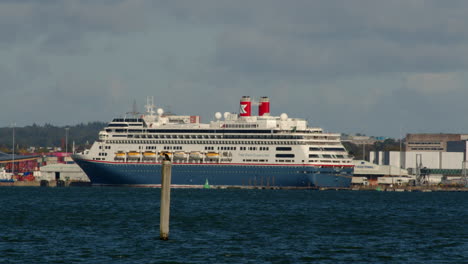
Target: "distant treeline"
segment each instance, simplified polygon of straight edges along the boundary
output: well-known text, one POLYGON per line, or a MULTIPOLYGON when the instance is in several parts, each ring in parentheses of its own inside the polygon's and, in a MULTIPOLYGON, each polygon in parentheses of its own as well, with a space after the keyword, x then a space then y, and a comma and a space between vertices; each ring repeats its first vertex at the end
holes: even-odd
MULTIPOLYGON (((87 144, 91 144, 98 138, 98 134, 101 129, 105 127, 107 123, 103 122, 90 122, 86 124, 83 123, 71 126, 55 126, 50 124, 40 125, 34 124, 30 126, 20 127, 15 127, 15 147, 19 150, 24 150, 30 147, 34 147, 37 149, 51 147, 65 147, 65 141, 68 133, 68 147, 70 152, 74 141, 76 147, 83 147, 87 144), (66 128, 69 128, 67 133, 66 128)), ((13 140, 13 127, 4 127, 0 129, 0 150, 6 152, 11 151, 13 140)))

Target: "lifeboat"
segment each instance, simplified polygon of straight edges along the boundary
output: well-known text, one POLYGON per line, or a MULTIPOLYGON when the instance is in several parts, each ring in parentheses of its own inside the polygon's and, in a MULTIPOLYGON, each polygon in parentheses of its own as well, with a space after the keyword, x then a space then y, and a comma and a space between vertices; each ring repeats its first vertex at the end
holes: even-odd
POLYGON ((187 156, 185 152, 175 152, 174 155, 174 159, 177 160, 182 160, 186 159, 186 155, 187 156))
POLYGON ((140 159, 141 155, 141 153, 136 151, 130 151, 128 152, 127 153, 127 159, 130 160, 136 160, 140 159))
POLYGON ((201 160, 203 157, 202 153, 201 153, 197 151, 193 151, 195 152, 191 152, 189 155, 189 159, 194 160, 201 160))
POLYGON ((206 153, 206 158, 209 160, 218 160, 219 158, 219 153, 213 152, 210 152, 206 153))
POLYGON ((118 160, 125 160, 126 156, 126 153, 122 151, 119 151, 115 153, 115 158, 113 159, 118 160))
POLYGON ((145 151, 143 154, 143 159, 148 160, 155 160, 156 158, 156 153, 152 151, 145 151))

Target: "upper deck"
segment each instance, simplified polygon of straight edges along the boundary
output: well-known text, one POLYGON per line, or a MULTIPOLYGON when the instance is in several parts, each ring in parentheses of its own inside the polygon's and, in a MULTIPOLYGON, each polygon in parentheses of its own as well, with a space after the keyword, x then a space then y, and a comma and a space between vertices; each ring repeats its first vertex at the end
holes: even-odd
POLYGON ((336 133, 324 133, 322 128, 309 128, 306 120, 298 118, 290 118, 284 113, 279 116, 272 116, 268 113, 264 113, 260 116, 245 115, 227 112, 223 114, 216 112, 214 120, 209 123, 200 123, 200 116, 179 115, 165 114, 161 108, 155 112, 153 103, 150 100, 147 105, 147 114, 136 117, 115 118, 100 134, 100 140, 106 140, 128 138, 137 139, 135 138, 190 139, 222 139, 227 140, 232 139, 259 140, 288 140, 288 144, 310 144, 310 142, 315 142, 323 145, 328 143, 332 145, 340 144, 340 135, 336 133))

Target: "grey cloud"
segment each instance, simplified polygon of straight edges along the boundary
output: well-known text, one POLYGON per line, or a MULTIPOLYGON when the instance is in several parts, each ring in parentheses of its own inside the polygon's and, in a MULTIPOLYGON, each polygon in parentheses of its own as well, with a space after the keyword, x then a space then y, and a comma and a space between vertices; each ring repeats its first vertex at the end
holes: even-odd
POLYGON ((0 86, 0 91, 2 94, 2 99, 6 99, 7 97, 5 96, 6 92, 13 90, 16 88, 18 83, 19 83, 19 79, 15 76, 14 76, 12 70, 4 66, 0 65, 0 81, 1 79, 2 83, 0 86))
POLYGON ((43 78, 51 74, 50 64, 44 59, 36 58, 33 54, 29 53, 25 53, 17 57, 17 72, 21 75, 21 79, 26 82, 30 82, 38 79, 43 78))
MULTIPOLYGON (((402 87, 393 92, 390 96, 378 100, 372 109, 363 115, 361 119, 366 120, 368 124, 373 124, 367 128, 367 131, 374 135, 382 135, 387 136, 400 135, 400 127, 404 136, 405 133, 466 133, 466 125, 459 122, 465 118, 466 108, 465 98, 468 98, 468 91, 458 91, 446 93, 442 96, 434 96, 418 91, 412 90, 402 87)), ((356 124, 360 120, 355 120, 356 124)))
MULTIPOLYGON (((445 4, 438 1, 295 1, 294 4, 282 1, 255 1, 240 8, 236 8, 225 2, 217 2, 207 9, 205 5, 191 6, 190 12, 185 8, 185 14, 178 17, 193 23, 216 23, 223 26, 224 30, 220 35, 217 42, 216 65, 246 74, 266 74, 288 73, 295 77, 300 74, 304 77, 334 78, 344 74, 370 74, 392 72, 430 71, 434 72, 464 69, 468 66, 467 50, 468 34, 468 20, 465 15, 468 10, 468 3, 463 1, 450 1, 445 4), (227 20, 223 18, 225 13, 230 13, 227 20)), ((176 6, 172 10, 180 10, 176 6)))
POLYGON ((95 80, 91 79, 85 80, 76 77, 71 73, 56 77, 56 81, 41 85, 40 89, 34 89, 28 92, 28 97, 35 99, 29 100, 27 106, 11 104, 11 109, 18 111, 23 108, 27 109, 23 116, 26 115, 37 123, 48 123, 64 125, 90 121, 108 121, 115 113, 119 113, 123 109, 115 106, 123 103, 119 101, 112 101, 112 94, 110 90, 110 85, 101 80, 95 80), (31 111, 31 109, 37 109, 37 111, 31 111))
MULTIPOLYGON (((68 45, 89 33, 106 34, 123 34, 131 32, 140 32, 145 30, 148 22, 147 9, 147 1, 134 0, 104 1, 106 2, 78 0, 76 1, 0 1, 0 43, 22 43, 36 41, 42 41, 44 45, 68 45)), ((73 51, 77 47, 72 47, 73 51)))
POLYGON ((0 91, 10 91, 14 90, 22 92, 27 91, 36 87, 34 81, 44 78, 50 74, 50 69, 48 63, 42 60, 35 58, 32 54, 24 54, 16 57, 16 61, 3 65, 0 64, 0 79, 2 83, 0 86, 0 91))
MULTIPOLYGON (((466 106, 460 100, 466 93, 457 90, 439 100, 440 94, 431 94, 425 89, 417 90, 384 84, 410 73, 466 72, 468 68, 468 1, 407 0, 377 1, 373 0, 229 1, 218 0, 182 1, 119 0, 105 1, 0 1, 0 47, 3 52, 16 51, 20 57, 3 61, 0 67, 1 91, 13 92, 10 87, 34 89, 28 84, 38 79, 37 106, 54 98, 49 110, 42 115, 64 120, 63 113, 56 113, 53 109, 62 108, 76 119, 88 120, 96 113, 96 119, 104 120, 113 113, 120 113, 130 108, 135 95, 157 93, 159 102, 178 103, 174 111, 180 113, 200 112, 210 118, 213 111, 236 111, 239 97, 243 95, 260 96, 269 95, 274 103, 273 111, 288 112, 292 116, 309 117, 331 131, 386 133, 382 128, 391 123, 392 135, 398 134, 399 123, 425 127, 425 120, 445 119, 439 123, 447 127, 453 119, 445 118, 445 109, 466 113, 466 106), (108 75, 117 76, 127 87, 116 81, 111 85, 105 80, 108 75), (373 104, 362 104, 362 98, 368 99, 373 104), (370 79, 374 82, 360 83, 359 79, 370 79), (171 46, 171 37, 180 42, 171 46), (113 47, 104 51, 101 46, 113 47), (64 72, 69 72, 71 76, 64 76, 64 72), (147 48, 150 42, 154 49, 147 48)), ((40 119, 42 114, 35 113, 34 119, 40 119)))
POLYGON ((299 7, 276 2, 276 6, 265 9, 266 15, 260 15, 254 26, 245 27, 241 24, 227 28, 219 37, 217 42, 216 65, 247 74, 266 74, 274 75, 279 72, 289 74, 293 77, 320 79, 328 79, 343 75, 366 74, 375 74, 393 72, 438 72, 458 70, 468 68, 468 20, 465 15, 468 11, 468 2, 459 2, 457 6, 441 7, 440 3, 423 1, 424 7, 415 1, 328 1, 319 5, 316 1, 299 7))
POLYGON ((84 33, 79 31, 72 33, 65 31, 55 31, 48 34, 43 39, 40 44, 40 50, 47 53, 66 54, 70 55, 77 54, 81 54, 86 53, 89 49, 86 43, 83 39, 84 37, 84 33))
POLYGON ((427 44, 417 45, 410 47, 403 47, 397 43, 374 38, 356 39, 315 43, 314 41, 294 40, 282 37, 278 38, 274 36, 264 36, 262 32, 254 32, 249 30, 237 32, 227 32, 218 39, 215 64, 243 74, 255 75, 262 74, 267 78, 278 74, 289 75, 289 78, 300 78, 317 81, 332 79, 341 76, 350 76, 358 74, 377 74, 399 72, 439 72, 460 70, 468 68, 468 45, 448 45, 444 46, 427 44))
POLYGON ((329 0, 315 1, 301 0, 287 2, 279 0, 253 1, 229 1, 210 0, 206 1, 167 1, 163 6, 166 12, 173 15, 177 20, 192 24, 221 25, 226 28, 233 27, 255 29, 266 33, 288 37, 323 39, 358 38, 364 36, 378 36, 383 38, 400 42, 425 42, 430 41, 443 43, 447 40, 465 40, 468 36, 460 33, 468 32, 465 15, 468 8, 468 3, 464 1, 440 1, 436 0, 416 1, 401 0, 387 1, 363 0, 350 1, 344 0, 329 0))

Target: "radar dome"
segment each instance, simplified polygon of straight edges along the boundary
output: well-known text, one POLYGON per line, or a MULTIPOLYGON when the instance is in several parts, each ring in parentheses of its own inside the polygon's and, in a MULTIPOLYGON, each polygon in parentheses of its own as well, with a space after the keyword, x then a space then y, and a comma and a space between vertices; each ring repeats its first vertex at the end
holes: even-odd
POLYGON ((227 119, 230 115, 230 113, 229 112, 225 112, 224 115, 224 119, 227 119))
POLYGON ((215 117, 217 120, 221 119, 222 116, 220 112, 216 112, 215 115, 215 117))
POLYGON ((282 113, 280 116, 280 118, 282 121, 286 121, 288 119, 288 115, 286 113, 282 113))
POLYGON ((158 108, 157 110, 157 114, 160 115, 161 115, 165 112, 164 111, 162 108, 158 108))

